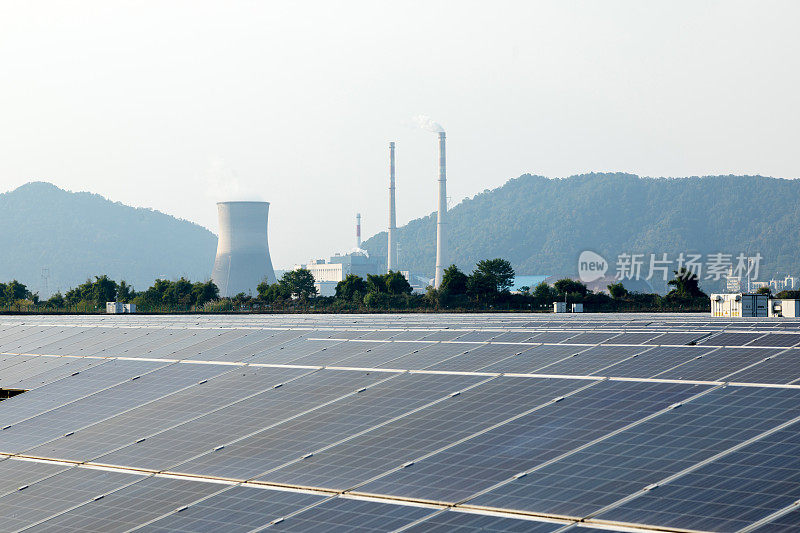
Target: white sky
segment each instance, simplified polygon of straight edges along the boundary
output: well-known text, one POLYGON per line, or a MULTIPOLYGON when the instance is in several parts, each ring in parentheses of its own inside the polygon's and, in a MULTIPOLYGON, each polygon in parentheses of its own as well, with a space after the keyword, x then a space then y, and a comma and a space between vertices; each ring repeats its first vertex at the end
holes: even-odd
POLYGON ((798 79, 800 1, 496 1, 344 2, 60 1, 2 0, 0 14, 0 192, 33 180, 45 180, 71 190, 88 190, 131 205, 151 207, 216 229, 216 201, 232 196, 270 200, 270 247, 276 269, 353 247, 355 212, 362 212, 364 238, 386 228, 388 140, 397 140, 399 224, 436 209, 437 136, 410 126, 413 115, 426 114, 446 127, 448 138, 448 191, 454 203, 526 172, 556 177, 592 171, 625 171, 648 176, 678 176, 732 173, 800 177, 798 79))

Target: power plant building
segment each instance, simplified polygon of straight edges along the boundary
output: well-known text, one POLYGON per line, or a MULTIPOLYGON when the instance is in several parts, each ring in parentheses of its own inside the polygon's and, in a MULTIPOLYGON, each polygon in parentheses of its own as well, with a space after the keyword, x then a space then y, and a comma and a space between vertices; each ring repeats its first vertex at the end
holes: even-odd
POLYGON ((336 254, 327 261, 323 259, 312 260, 308 264, 295 266, 295 268, 304 268, 310 271, 315 280, 315 286, 320 296, 335 296, 335 289, 337 284, 351 274, 357 275, 365 279, 369 273, 375 275, 383 273, 383 261, 370 257, 364 250, 357 250, 344 255, 336 254))
POLYGON ((259 284, 265 280, 270 283, 275 283, 276 279, 271 260, 268 244, 268 221, 269 203, 250 201, 218 202, 219 231, 218 244, 212 279, 217 286, 221 297, 231 297, 241 293, 255 295, 259 284))

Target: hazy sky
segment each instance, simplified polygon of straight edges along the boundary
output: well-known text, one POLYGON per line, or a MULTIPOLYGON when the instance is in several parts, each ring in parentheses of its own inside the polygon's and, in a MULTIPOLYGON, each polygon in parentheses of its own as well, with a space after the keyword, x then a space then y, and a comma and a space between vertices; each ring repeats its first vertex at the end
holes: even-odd
POLYGON ((411 126, 414 115, 427 114, 446 128, 448 139, 448 191, 453 203, 526 172, 555 177, 593 171, 624 171, 653 177, 743 173, 795 178, 800 176, 799 31, 800 1, 501 1, 341 2, 61 1, 1 0, 0 13, 0 193, 32 180, 46 180, 71 190, 88 190, 128 204, 151 207, 216 229, 216 201, 232 196, 270 200, 270 247, 276 268, 353 247, 355 212, 362 212, 364 236, 386 229, 388 141, 397 141, 398 223, 431 213, 436 207, 437 136, 411 126))

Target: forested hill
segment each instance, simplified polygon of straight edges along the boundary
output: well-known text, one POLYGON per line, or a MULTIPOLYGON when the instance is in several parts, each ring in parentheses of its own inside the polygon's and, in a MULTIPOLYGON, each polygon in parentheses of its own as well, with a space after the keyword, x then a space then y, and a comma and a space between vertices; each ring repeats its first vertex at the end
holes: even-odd
MULTIPOLYGON (((753 176, 716 176, 684 178, 640 178, 633 174, 582 174, 561 180, 525 174, 494 190, 488 190, 455 206, 448 214, 448 262, 469 271, 480 258, 504 257, 511 261, 518 274, 543 274, 576 276, 578 256, 583 249, 598 252, 614 266, 620 253, 667 254, 673 260, 680 253, 761 253, 763 259, 760 280, 778 273, 800 274, 800 181, 753 176)), ((435 259, 435 231, 436 217, 434 213, 399 228, 400 268, 409 269, 421 275, 432 276, 435 259)), ((383 231, 366 241, 363 246, 370 252, 385 256, 387 237, 383 231)), ((654 281, 654 287, 664 289, 663 284, 654 281)))
POLYGON ((65 191, 49 183, 33 182, 0 196, 0 282, 16 278, 43 296, 42 268, 49 269, 48 285, 51 292, 59 288, 63 291, 81 283, 90 275, 106 274, 117 280, 124 279, 139 289, 145 289, 159 276, 170 278, 184 274, 194 280, 203 280, 211 274, 216 246, 216 235, 199 225, 148 209, 131 207, 110 201, 98 195, 84 192, 76 193, 65 191))

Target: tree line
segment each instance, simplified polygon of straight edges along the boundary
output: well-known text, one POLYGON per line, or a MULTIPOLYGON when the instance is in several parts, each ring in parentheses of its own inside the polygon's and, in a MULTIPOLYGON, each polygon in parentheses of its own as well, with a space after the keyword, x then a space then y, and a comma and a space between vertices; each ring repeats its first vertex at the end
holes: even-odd
POLYGON ((174 281, 158 279, 147 290, 137 291, 123 280, 118 282, 105 275, 96 276, 62 294, 58 291, 44 302, 17 280, 0 284, 0 307, 13 310, 44 310, 80 312, 103 312, 106 302, 116 301, 136 304, 139 312, 181 312, 272 311, 303 312, 438 311, 512 310, 537 311, 551 309, 553 302, 584 303, 587 311, 652 311, 707 310, 710 304, 708 296, 700 290, 698 277, 684 269, 674 272, 674 278, 669 283, 671 290, 667 295, 630 293, 621 282, 607 285, 608 292, 592 292, 580 281, 564 278, 550 284, 543 282, 534 287, 521 287, 519 291, 511 291, 516 274, 509 261, 500 258, 479 261, 468 275, 453 264, 446 268, 439 288, 428 287, 425 293, 414 293, 407 279, 399 272, 391 271, 385 274, 362 277, 351 274, 337 284, 334 296, 325 297, 318 295, 313 275, 306 268, 288 271, 275 283, 264 281, 256 287, 256 295, 241 293, 229 298, 221 298, 213 281, 193 282, 183 277, 174 281))

